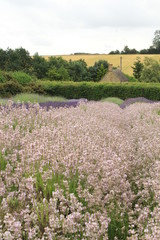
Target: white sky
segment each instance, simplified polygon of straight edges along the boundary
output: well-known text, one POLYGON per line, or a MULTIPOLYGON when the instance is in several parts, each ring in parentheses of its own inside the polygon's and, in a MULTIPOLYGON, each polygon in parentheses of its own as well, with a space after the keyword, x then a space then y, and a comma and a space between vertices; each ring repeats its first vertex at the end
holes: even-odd
POLYGON ((146 48, 152 45, 155 30, 160 29, 160 1, 158 0, 0 0, 0 48, 6 49, 8 47, 13 49, 22 47, 29 51, 31 55, 37 52, 42 55, 70 54, 76 52, 101 53, 108 53, 112 50, 123 50, 124 46, 127 45, 131 48, 135 48, 139 50, 146 48))

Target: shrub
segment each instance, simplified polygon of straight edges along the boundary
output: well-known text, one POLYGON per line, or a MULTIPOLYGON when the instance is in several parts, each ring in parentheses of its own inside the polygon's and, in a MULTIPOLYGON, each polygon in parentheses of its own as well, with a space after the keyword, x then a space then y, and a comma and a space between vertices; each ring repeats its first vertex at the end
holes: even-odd
POLYGON ((158 82, 156 83, 160 82, 160 62, 154 59, 150 58, 148 58, 146 57, 144 61, 144 68, 143 68, 141 76, 139 80, 142 82, 158 82))
POLYGON ((32 82, 32 77, 29 75, 23 72, 19 71, 15 72, 14 71, 11 75, 18 83, 24 86, 25 86, 32 82))
POLYGON ((137 82, 136 78, 127 74, 124 75, 128 78, 129 83, 130 82, 137 82))
POLYGON ((0 86, 0 96, 3 97, 12 97, 10 96, 15 95, 19 93, 23 92, 23 88, 22 85, 21 85, 18 83, 11 81, 9 81, 5 83, 1 83, 0 86))
POLYGON ((3 83, 7 81, 5 77, 4 76, 2 71, 0 71, 0 83, 3 83))
POLYGON ((39 81, 38 83, 43 89, 45 93, 46 94, 54 96, 62 96, 68 99, 75 98, 86 98, 89 100, 99 100, 103 98, 112 97, 117 97, 124 100, 128 98, 143 97, 153 100, 160 100, 160 84, 137 83, 104 83, 82 82, 77 83, 73 82, 54 82, 46 81, 41 82, 39 81))
POLYGON ((36 93, 41 94, 45 94, 44 87, 40 84, 33 82, 31 83, 23 89, 26 90, 24 89, 28 90, 25 92, 36 93))

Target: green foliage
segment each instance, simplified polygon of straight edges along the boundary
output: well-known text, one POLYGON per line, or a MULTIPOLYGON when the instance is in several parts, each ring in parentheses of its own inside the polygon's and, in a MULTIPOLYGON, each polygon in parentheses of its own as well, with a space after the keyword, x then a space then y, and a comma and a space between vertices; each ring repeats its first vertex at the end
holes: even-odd
POLYGON ((4 83, 8 81, 14 81, 14 80, 10 72, 0 71, 0 83, 4 83))
POLYGON ((7 59, 7 55, 5 50, 1 49, 0 50, 0 68, 1 70, 5 70, 5 66, 7 59))
POLYGON ((23 92, 23 88, 22 85, 19 84, 19 83, 11 81, 9 81, 5 83, 1 83, 0 86, 0 96, 3 97, 12 97, 10 96, 15 95, 19 93, 23 92))
POLYGON ((120 54, 120 51, 118 50, 113 51, 109 52, 109 54, 120 54))
POLYGON ((14 50, 7 48, 7 50, 5 51, 1 49, 0 50, 0 66, 1 70, 10 71, 21 71, 30 72, 32 65, 32 60, 29 54, 29 52, 22 48, 18 48, 14 50))
POLYGON ((58 69, 63 66, 64 68, 68 68, 69 64, 68 62, 61 57, 49 57, 48 64, 49 64, 49 68, 56 67, 54 68, 58 69))
POLYGON ((158 51, 155 53, 160 53, 160 30, 156 30, 154 34, 153 45, 153 47, 158 51))
POLYGON ((5 77, 4 76, 2 71, 0 71, 0 83, 3 83, 7 81, 5 77))
POLYGON ((31 82, 31 83, 24 87, 22 92, 35 93, 42 94, 46 93, 44 91, 44 89, 41 84, 35 83, 36 82, 31 82))
POLYGON ((15 208, 16 210, 19 206, 19 201, 16 197, 12 197, 8 202, 8 204, 11 210, 15 211, 15 208))
POLYGON ((40 230, 43 234, 45 227, 47 227, 49 223, 49 212, 48 203, 46 202, 38 202, 37 205, 37 209, 36 209, 38 220, 39 225, 40 229, 40 230))
POLYGON ((38 55, 38 53, 36 53, 33 57, 32 63, 33 65, 33 74, 39 79, 45 78, 47 76, 47 72, 49 68, 49 64, 48 64, 47 60, 44 60, 46 59, 38 55))
POLYGON ((136 61, 134 63, 132 69, 133 67, 133 75, 138 81, 140 79, 142 72, 144 66, 139 57, 137 57, 136 61))
MULTIPOLYGON (((8 72, 23 72, 28 73, 34 76, 39 79, 43 79, 47 78, 53 81, 53 80, 66 81, 71 80, 76 82, 87 81, 99 81, 103 77, 106 72, 108 67, 108 62, 101 60, 95 63, 94 66, 88 68, 86 62, 82 59, 75 61, 69 61, 69 62, 65 60, 60 57, 49 57, 47 61, 45 58, 38 55, 37 52, 32 58, 29 54, 24 48, 19 48, 14 50, 9 48, 5 51, 0 48, 0 70, 8 72)), ((18 79, 24 86, 26 81, 23 81, 18 75, 18 79)), ((4 77, 3 79, 0 73, 0 82, 4 82, 4 77)))
POLYGON ((69 80, 70 78, 69 74, 67 69, 62 66, 58 69, 58 74, 60 75, 62 80, 65 81, 69 80))
POLYGON ((6 168, 7 162, 2 155, 1 151, 0 154, 0 171, 4 171, 6 168))
POLYGON ((52 192, 55 191, 55 184, 58 184, 61 188, 61 189, 65 190, 65 187, 63 183, 64 176, 65 175, 56 173, 54 174, 53 172, 52 177, 52 178, 47 180, 46 184, 44 184, 41 173, 39 171, 36 176, 36 191, 39 199, 44 198, 46 198, 49 202, 49 200, 52 196, 52 192))
POLYGON ((61 75, 57 69, 55 68, 57 67, 52 67, 52 68, 48 70, 47 75, 48 79, 50 80, 54 80, 54 81, 58 80, 62 80, 63 79, 63 75, 62 77, 61 75))
POLYGON ((136 78, 127 74, 124 75, 128 78, 128 82, 137 82, 137 79, 134 79, 136 78))
POLYGON ((97 74, 97 79, 96 80, 97 82, 101 80, 104 75, 106 74, 107 70, 107 68, 106 70, 104 66, 102 63, 98 69, 97 74))
POLYGON ((29 75, 25 73, 20 71, 16 71, 16 72, 11 73, 11 76, 20 84, 24 86, 27 85, 32 82, 32 77, 29 75))
POLYGON ((47 180, 45 184, 42 178, 42 175, 39 171, 36 175, 36 181, 35 185, 37 194, 39 199, 44 198, 49 201, 49 200, 52 196, 52 192, 55 191, 55 188, 57 184, 64 192, 64 196, 67 190, 65 185, 63 181, 66 180, 68 181, 68 189, 69 193, 74 193, 74 195, 78 197, 77 190, 79 177, 78 172, 77 170, 74 174, 71 170, 68 178, 66 178, 63 174, 59 173, 54 173, 52 174, 52 178, 47 180))
MULTIPOLYGON (((52 199, 52 194, 56 189, 57 184, 61 190, 62 188, 64 196, 66 197, 66 192, 70 193, 74 193, 75 196, 78 196, 77 192, 78 182, 79 175, 77 170, 74 174, 71 170, 68 178, 63 175, 64 174, 58 173, 53 173, 51 179, 47 179, 46 183, 43 180, 41 172, 37 172, 35 185, 38 201, 36 212, 37 212, 38 221, 40 228, 40 229, 43 234, 45 226, 48 226, 49 218, 49 212, 48 203, 50 199, 51 197, 52 199), (69 182, 68 183, 68 187, 67 189, 65 184, 64 186, 64 180, 69 182)), ((58 198, 57 200, 57 211, 61 211, 59 207, 60 202, 58 198)), ((66 215, 68 215, 70 210, 66 211, 66 215)), ((44 169, 44 170, 48 168, 47 165, 44 169)))
POLYGON ((71 79, 72 80, 75 82, 78 82, 88 80, 88 71, 86 62, 83 60, 82 59, 75 61, 71 61, 70 59, 69 63, 69 67, 68 71, 71 79))
POLYGON ((106 73, 108 69, 108 62, 104 60, 100 60, 97 62, 95 62, 94 66, 89 67, 88 70, 88 75, 89 73, 88 79, 91 81, 97 82, 101 80, 101 79, 106 73))
POLYGON ((131 49, 126 45, 123 50, 122 52, 121 50, 121 54, 136 54, 139 52, 134 48, 135 49, 131 49))
POLYGON ((129 218, 127 212, 121 214, 121 212, 118 208, 117 204, 116 203, 114 209, 110 210, 109 211, 109 216, 111 220, 108 227, 108 239, 110 240, 114 240, 116 238, 120 240, 126 240, 128 236, 129 224, 129 218))
POLYGON ((14 102, 27 102, 38 103, 51 101, 54 102, 60 102, 68 100, 62 97, 54 96, 55 97, 50 96, 46 96, 33 93, 20 93, 10 99, 14 102))
POLYGON ((76 173, 74 173, 71 171, 70 170, 70 175, 68 180, 69 186, 69 193, 74 193, 75 196, 78 197, 78 195, 77 191, 79 178, 78 170, 77 169, 76 173))
POLYGON ((73 82, 52 82, 48 81, 42 82, 37 82, 41 85, 47 95, 56 96, 54 95, 62 96, 68 99, 76 98, 74 99, 82 98, 86 98, 89 100, 100 100, 104 98, 111 97, 116 97, 124 100, 128 98, 143 97, 153 100, 160 100, 160 84, 138 83, 139 82, 131 83, 104 83, 82 82, 77 83, 73 82))
POLYGON ((160 82, 160 62, 154 59, 146 57, 144 61, 144 66, 141 76, 139 80, 142 82, 160 82))

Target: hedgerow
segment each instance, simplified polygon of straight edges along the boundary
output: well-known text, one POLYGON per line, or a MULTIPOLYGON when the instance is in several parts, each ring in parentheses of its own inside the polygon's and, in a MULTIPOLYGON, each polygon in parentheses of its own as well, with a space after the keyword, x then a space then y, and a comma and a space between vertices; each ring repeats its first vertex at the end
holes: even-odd
POLYGON ((82 82, 78 83, 72 82, 54 82, 46 81, 44 82, 40 81, 38 82, 42 87, 43 85, 44 91, 45 93, 51 95, 59 95, 69 99, 74 98, 86 98, 89 100, 99 100, 103 98, 110 97, 117 97, 123 99, 139 97, 144 97, 153 100, 160 100, 160 84, 142 83, 104 83, 82 82))
POLYGON ((24 86, 17 82, 12 80, 13 81, 8 81, 0 84, 0 96, 6 97, 14 95, 18 93, 25 92, 43 94, 54 96, 62 96, 68 99, 86 98, 89 100, 98 100, 109 97, 117 97, 124 100, 128 98, 144 97, 151 100, 160 100, 160 84, 158 83, 105 83, 83 82, 78 82, 78 83, 70 81, 71 82, 47 81, 39 81, 28 83, 28 85, 24 86))

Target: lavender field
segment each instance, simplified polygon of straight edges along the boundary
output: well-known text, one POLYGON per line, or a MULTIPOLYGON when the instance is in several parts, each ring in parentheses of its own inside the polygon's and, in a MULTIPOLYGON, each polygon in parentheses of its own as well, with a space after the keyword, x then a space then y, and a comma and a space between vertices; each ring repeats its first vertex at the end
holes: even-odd
POLYGON ((114 240, 119 239, 123 240, 160 239, 160 108, 160 103, 149 104, 145 103, 136 103, 122 109, 117 105, 105 102, 82 103, 78 107, 69 108, 55 108, 45 109, 36 104, 31 104, 27 107, 23 105, 17 108, 10 103, 6 106, 1 106, 0 113, 0 239, 8 240, 17 239, 32 239, 41 240, 62 239, 114 240))

